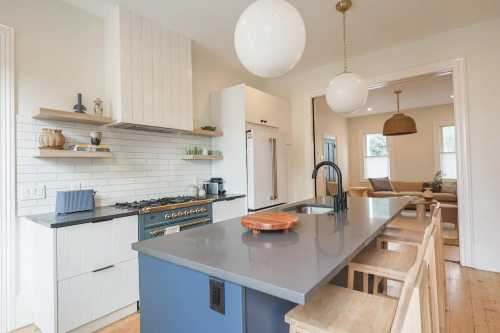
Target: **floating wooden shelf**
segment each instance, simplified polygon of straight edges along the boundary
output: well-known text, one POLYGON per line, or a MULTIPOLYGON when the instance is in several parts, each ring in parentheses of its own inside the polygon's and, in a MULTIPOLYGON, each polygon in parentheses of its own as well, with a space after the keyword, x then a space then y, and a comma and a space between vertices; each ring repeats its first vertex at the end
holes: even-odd
POLYGON ((223 132, 221 131, 212 131, 200 129, 196 129, 192 131, 192 134, 197 136, 212 137, 221 137, 223 136, 223 132))
POLYGON ((82 151, 62 150, 39 149, 38 154, 34 157, 41 158, 112 158, 112 152, 86 152, 82 151))
POLYGON ((112 119, 108 117, 99 116, 83 113, 79 113, 67 111, 56 110, 44 108, 40 108, 39 112, 32 117, 35 119, 43 120, 64 121, 69 122, 89 124, 96 125, 104 125, 112 123, 112 119))
POLYGON ((186 155, 188 156, 184 156, 183 160, 223 160, 223 156, 209 155, 186 155))

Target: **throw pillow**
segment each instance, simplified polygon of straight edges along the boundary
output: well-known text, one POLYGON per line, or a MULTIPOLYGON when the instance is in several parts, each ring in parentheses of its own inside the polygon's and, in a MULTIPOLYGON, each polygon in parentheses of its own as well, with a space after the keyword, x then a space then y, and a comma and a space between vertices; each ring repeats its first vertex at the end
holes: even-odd
POLYGON ((394 189, 390 180, 387 176, 383 178, 370 178, 368 179, 372 188, 374 192, 383 191, 390 191, 390 192, 394 191, 394 189))
POLYGON ((457 192, 457 183, 455 182, 444 182, 441 187, 441 192, 444 193, 449 193, 456 194, 457 192))

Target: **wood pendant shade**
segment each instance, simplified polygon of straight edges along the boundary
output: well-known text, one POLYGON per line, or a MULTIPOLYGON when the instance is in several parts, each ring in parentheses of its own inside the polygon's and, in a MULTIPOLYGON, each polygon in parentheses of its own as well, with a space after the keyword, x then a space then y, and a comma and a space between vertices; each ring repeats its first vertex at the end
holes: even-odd
POLYGON ((397 97, 397 112, 391 116, 388 120, 385 121, 383 129, 383 136, 393 136, 413 134, 417 132, 416 124, 414 119, 400 112, 399 95, 402 92, 399 90, 394 92, 397 97))

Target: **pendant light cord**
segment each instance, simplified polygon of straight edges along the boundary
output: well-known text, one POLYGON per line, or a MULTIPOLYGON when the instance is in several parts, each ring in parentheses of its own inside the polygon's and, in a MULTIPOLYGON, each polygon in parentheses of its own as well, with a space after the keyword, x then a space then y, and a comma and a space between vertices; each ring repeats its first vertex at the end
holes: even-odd
POLYGON ((397 111, 399 114, 400 110, 400 95, 402 91, 401 90, 397 90, 393 93, 395 93, 397 97, 397 111))
POLYGON ((343 13, 342 11, 343 19, 343 36, 344 54, 344 73, 346 73, 348 72, 347 53, 347 47, 346 28, 346 15, 345 10, 343 13))

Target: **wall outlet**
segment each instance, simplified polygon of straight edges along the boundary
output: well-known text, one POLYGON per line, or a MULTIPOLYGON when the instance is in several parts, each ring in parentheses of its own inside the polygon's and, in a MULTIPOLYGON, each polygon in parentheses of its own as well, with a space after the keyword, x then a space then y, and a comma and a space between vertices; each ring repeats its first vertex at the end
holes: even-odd
POLYGON ((92 182, 88 181, 84 181, 82 182, 81 183, 81 189, 84 190, 93 189, 95 188, 95 184, 92 182))
POLYGON ((20 199, 21 201, 34 200, 45 199, 46 197, 46 189, 45 185, 25 185, 20 188, 20 199))
POLYGON ((76 191, 81 189, 81 182, 74 182, 70 184, 70 190, 72 191, 76 191))

